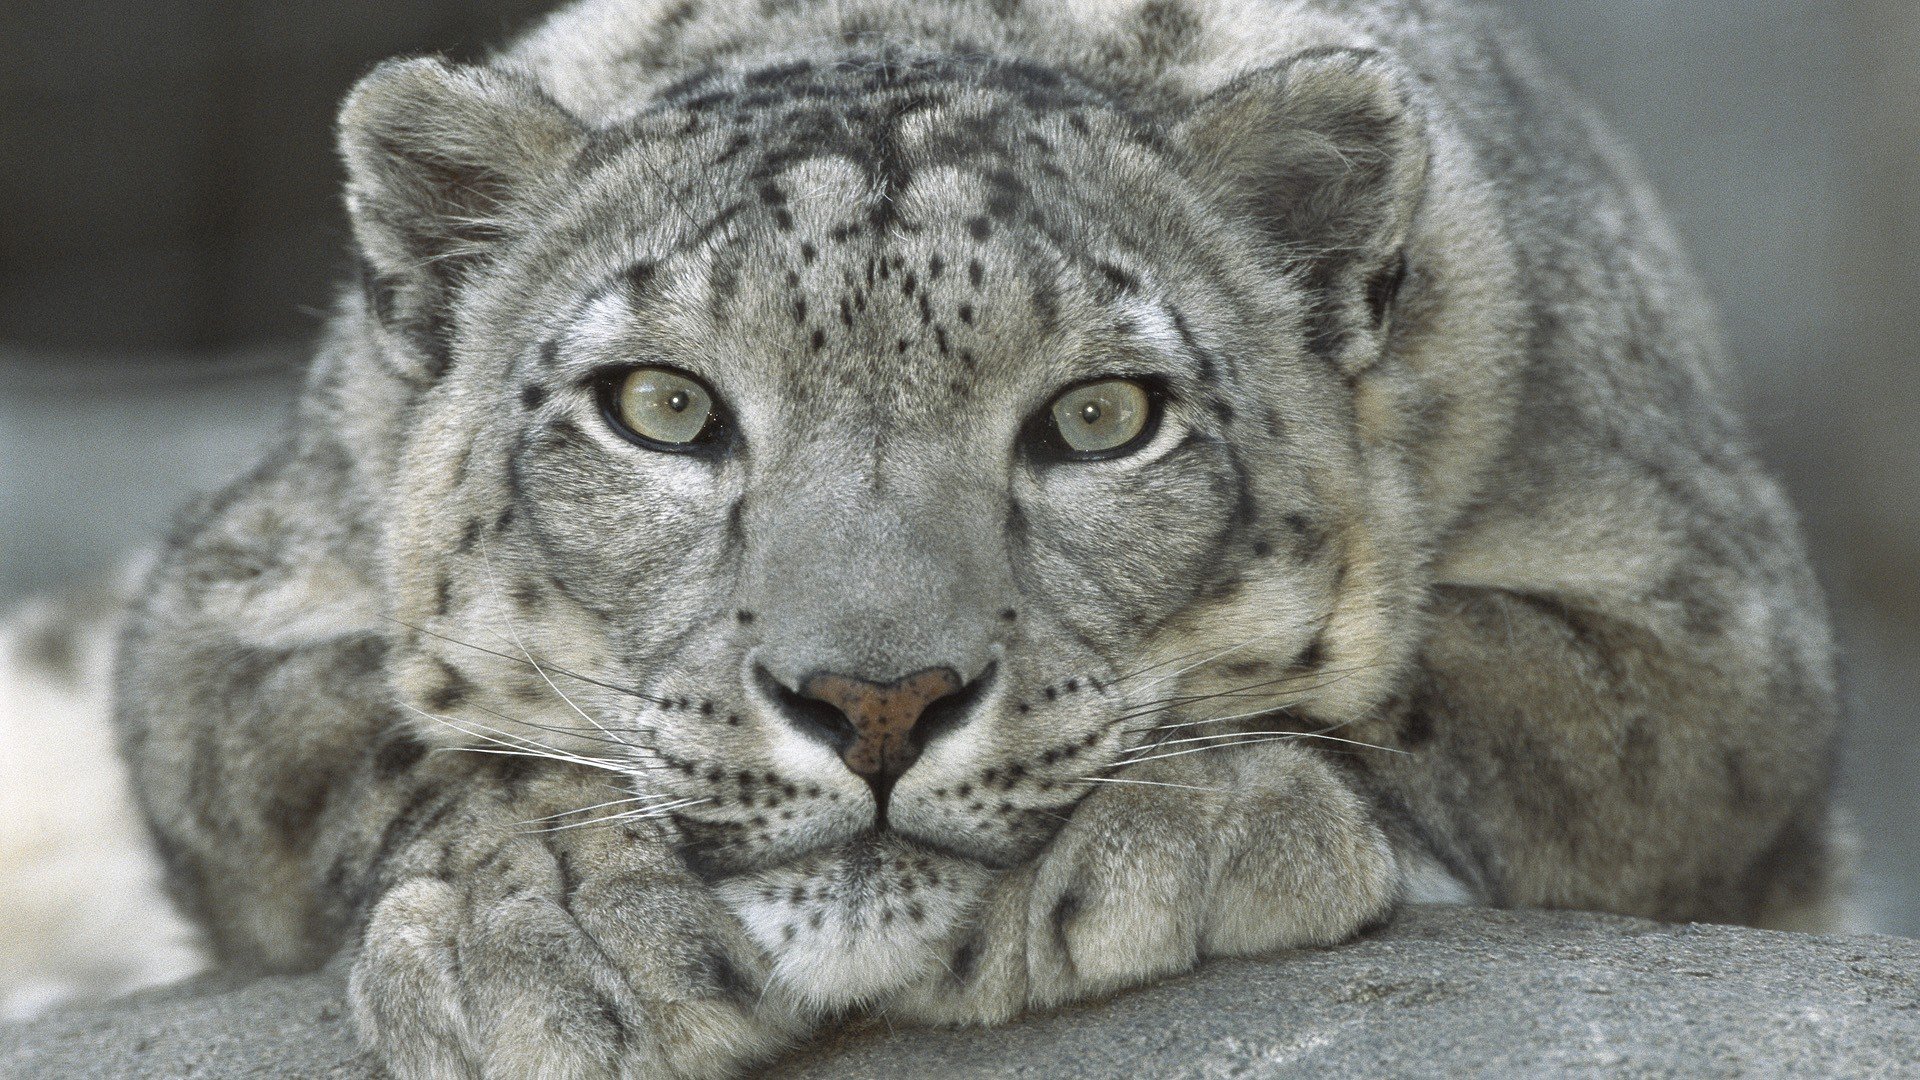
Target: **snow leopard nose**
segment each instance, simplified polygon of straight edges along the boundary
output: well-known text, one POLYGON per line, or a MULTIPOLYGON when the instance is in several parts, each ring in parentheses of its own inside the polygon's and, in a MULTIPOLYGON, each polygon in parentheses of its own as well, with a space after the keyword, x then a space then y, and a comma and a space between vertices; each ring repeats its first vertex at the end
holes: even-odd
POLYGON ((790 723, 836 748, 848 768, 874 787, 883 815, 887 796, 895 780, 912 766, 930 739, 966 721, 993 677, 993 665, 967 685, 951 667, 927 668, 886 684, 834 673, 818 672, 801 679, 798 693, 777 685, 775 696, 790 723))

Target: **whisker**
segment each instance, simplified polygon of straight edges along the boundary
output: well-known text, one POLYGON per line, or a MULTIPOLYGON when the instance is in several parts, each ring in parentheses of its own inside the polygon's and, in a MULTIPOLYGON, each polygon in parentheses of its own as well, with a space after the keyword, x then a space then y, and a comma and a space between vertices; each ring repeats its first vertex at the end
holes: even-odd
POLYGON ((1313 699, 1307 698, 1296 698, 1256 710, 1160 725, 1143 729, 1142 733, 1161 731, 1173 731, 1212 724, 1228 722, 1245 719, 1253 719, 1286 712, 1292 707, 1313 699))
MULTIPOLYGON (((1256 691, 1275 687, 1290 688, 1290 684, 1296 684, 1314 677, 1316 673, 1296 673, 1216 692, 1178 695, 1141 703, 1129 711, 1118 714, 1107 721, 1109 725, 1130 719, 1172 711, 1176 709, 1209 701, 1227 698, 1259 696, 1256 691)), ((1315 683, 1298 689, 1317 689, 1330 683, 1315 683)))
POLYGON ((1270 639, 1282 632, 1283 628, 1276 629, 1222 649, 1203 659, 1177 671, 1172 672, 1155 679, 1147 686, 1156 686, 1214 662, 1221 658, 1262 641, 1270 639))
POLYGON ((1319 732, 1299 732, 1292 737, 1299 738, 1315 739, 1339 743, 1407 756, 1418 756, 1407 750, 1351 739, 1326 735, 1319 732))
POLYGON ((1070 782, 1085 783, 1108 783, 1163 787, 1211 793, 1224 794, 1229 793, 1228 789, 1159 781, 1144 780, 1129 778, 1086 776, 1070 782))
POLYGON ((1391 753, 1406 754, 1406 750, 1323 734, 1344 725, 1337 725, 1318 731, 1239 731, 1159 741, 1119 752, 1130 753, 1167 746, 1259 736, 1279 735, 1290 739, 1311 738, 1369 748, 1391 753))
POLYGON ((1132 753, 1164 747, 1203 742, 1210 742, 1228 739, 1256 736, 1292 736, 1300 733, 1288 731, 1237 731, 1224 733, 1158 741, 1118 751, 1119 754, 1132 753))
POLYGON ((486 544, 482 542, 480 549, 482 562, 495 603, 500 606, 502 617, 514 642, 542 680, 564 703, 583 719, 611 738, 613 734, 605 730, 596 718, 589 715, 561 690, 534 659, 521 640, 511 615, 502 602, 497 580, 486 544))
POLYGON ((437 716, 405 702, 400 702, 404 708, 467 736, 480 738, 530 757, 543 757, 550 760, 565 761, 623 774, 627 772, 624 765, 570 753, 470 720, 437 716), (470 728, 483 729, 476 732, 470 728), (489 736, 488 731, 496 733, 489 736))
POLYGON ((1134 670, 1114 677, 1107 683, 1111 685, 1117 684, 1183 661, 1209 651, 1213 646, 1193 650, 1134 670))
MULTIPOLYGON (((546 666, 555 673, 595 686, 658 706, 669 705, 668 699, 656 697, 631 688, 586 676, 549 662, 546 666)), ((381 617, 400 626, 446 642, 525 666, 532 666, 528 660, 459 639, 389 616, 381 617)))
POLYGON ((527 831, 531 833, 548 833, 599 825, 607 825, 659 818, 669 812, 691 806, 712 802, 712 799, 685 799, 680 801, 634 811, 602 816, 598 818, 527 831))
POLYGON ((472 707, 508 723, 597 742, 605 743, 628 749, 651 750, 649 748, 614 737, 588 735, 584 729, 553 726, 508 716, 484 705, 477 703, 470 703, 472 707))
POLYGON ((674 798, 674 796, 662 794, 653 794, 613 800, 576 809, 567 810, 537 818, 513 823, 519 826, 538 824, 613 806, 649 801, 674 798))
MULTIPOLYGON (((532 751, 513 749, 500 749, 488 747, 450 746, 435 748, 433 752, 445 752, 524 757, 545 760, 559 760, 548 754, 532 751)), ((487 736, 463 732, 464 734, 475 735, 482 738, 487 736)))
POLYGON ((1258 738, 1235 742, 1220 742, 1161 754, 1116 761, 1113 767, 1134 765, 1211 750, 1223 749, 1235 746, 1258 745, 1273 742, 1287 741, 1287 736, 1258 738))
POLYGON ((1320 671, 1291 674, 1214 693, 1182 695, 1145 703, 1129 712, 1120 714, 1106 721, 1108 727, 1129 719, 1171 711, 1178 708, 1224 698, 1256 696, 1253 691, 1330 674, 1337 676, 1324 682, 1291 688, 1297 690, 1317 690, 1333 685, 1359 672, 1378 666, 1373 663, 1344 669, 1327 669, 1320 671))

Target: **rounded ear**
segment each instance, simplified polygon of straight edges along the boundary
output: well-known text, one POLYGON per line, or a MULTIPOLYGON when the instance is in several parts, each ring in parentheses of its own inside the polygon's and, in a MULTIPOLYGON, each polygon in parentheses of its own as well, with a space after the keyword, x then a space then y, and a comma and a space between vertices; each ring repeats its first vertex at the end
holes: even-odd
POLYGON ((443 284, 508 230, 502 208, 565 164, 585 141, 587 133, 528 77, 501 70, 456 65, 434 58, 383 62, 357 84, 343 104, 338 123, 339 147, 348 171, 347 200, 355 238, 374 272, 404 278, 430 274, 443 284))
POLYGON ((1424 189, 1429 152, 1424 112, 1403 69, 1379 52, 1328 48, 1303 53, 1240 78, 1199 102, 1175 133, 1199 163, 1203 179, 1226 205, 1256 224, 1274 266, 1299 275, 1321 306, 1311 329, 1313 347, 1351 365, 1363 362, 1356 334, 1375 345, 1404 271, 1404 247, 1424 189))

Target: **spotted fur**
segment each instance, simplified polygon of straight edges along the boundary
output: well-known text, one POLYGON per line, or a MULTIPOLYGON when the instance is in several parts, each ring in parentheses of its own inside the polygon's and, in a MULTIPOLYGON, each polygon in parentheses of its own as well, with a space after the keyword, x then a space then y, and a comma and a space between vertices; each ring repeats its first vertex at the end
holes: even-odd
POLYGON ((1722 357, 1708 311, 1634 167, 1490 13, 1442 0, 767 0, 584 0, 477 68, 419 59, 376 68, 345 102, 340 130, 363 287, 341 301, 286 441, 254 475, 187 515, 135 615, 121 662, 119 728, 176 893, 230 966, 294 970, 351 949, 360 1029, 398 1075, 725 1076, 845 1013, 988 1023, 1237 955, 1344 940, 1411 896, 1783 925, 1818 917, 1833 882, 1825 793, 1836 710, 1827 626, 1790 514, 1715 389, 1722 357), (821 671, 881 684, 935 668, 974 689, 880 802, 781 698, 821 671), (668 454, 623 440, 600 413, 600 373, 640 362, 694 371, 729 405, 730 441, 706 453, 668 454), (1061 387, 1110 374, 1150 379, 1165 399, 1164 421, 1140 452, 1107 461, 1048 460, 1025 435, 1061 387))

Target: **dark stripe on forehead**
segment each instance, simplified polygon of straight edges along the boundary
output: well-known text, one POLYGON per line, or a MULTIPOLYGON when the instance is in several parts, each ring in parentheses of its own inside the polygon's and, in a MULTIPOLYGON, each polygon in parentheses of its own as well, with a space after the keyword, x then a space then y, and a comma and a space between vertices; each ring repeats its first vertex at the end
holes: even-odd
POLYGON ((1201 378, 1210 383, 1217 382, 1219 371, 1218 366, 1212 354, 1199 343, 1182 311, 1171 306, 1166 309, 1181 340, 1184 348, 1199 365, 1201 378))
POLYGON ((850 53, 820 63, 790 62, 733 75, 702 72, 664 88, 656 97, 653 112, 669 110, 703 111, 725 109, 749 111, 802 100, 837 106, 869 98, 878 93, 910 91, 941 85, 1003 93, 1031 108, 1111 107, 1112 98, 1095 87, 1036 63, 977 55, 916 53, 897 46, 850 53))

